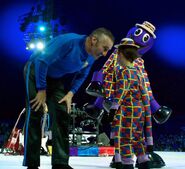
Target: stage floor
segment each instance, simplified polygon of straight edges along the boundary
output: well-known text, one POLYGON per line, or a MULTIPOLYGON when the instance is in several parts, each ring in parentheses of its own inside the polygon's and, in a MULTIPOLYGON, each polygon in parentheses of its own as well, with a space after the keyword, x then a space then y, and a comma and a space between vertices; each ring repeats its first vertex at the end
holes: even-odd
MULTIPOLYGON (((70 157, 70 165, 75 169, 110 169, 109 167, 112 157, 70 157)), ((167 169, 185 169, 185 152, 155 152, 158 154, 162 157, 166 164, 166 166, 162 168, 167 169)), ((22 164, 23 156, 6 156, 2 154, 0 154, 0 169, 26 169, 26 168, 22 166, 22 164)), ((48 156, 41 156, 41 165, 40 169, 51 169, 50 160, 51 158, 48 156)))

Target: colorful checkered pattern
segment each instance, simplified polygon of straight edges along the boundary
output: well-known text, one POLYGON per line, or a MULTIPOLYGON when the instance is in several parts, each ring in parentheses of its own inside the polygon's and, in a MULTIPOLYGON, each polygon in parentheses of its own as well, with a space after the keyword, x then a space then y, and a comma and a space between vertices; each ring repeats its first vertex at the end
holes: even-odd
POLYGON ((104 76, 103 86, 105 86, 107 87, 104 87, 105 91, 105 97, 107 98, 112 96, 115 90, 115 68, 117 61, 117 48, 111 55, 107 61, 105 63, 101 70, 104 76))
MULTIPOLYGON (((114 51, 105 63, 101 70, 104 76, 104 84, 107 88, 105 90, 106 97, 110 97, 115 89, 114 90, 115 78, 115 71, 114 73, 115 67, 117 63, 117 49, 114 50, 114 51)), ((144 64, 144 60, 141 58, 139 58, 134 61, 134 67, 136 67, 140 72, 144 79, 145 83, 145 87, 147 88, 148 94, 150 98, 150 100, 152 100, 154 99, 150 84, 148 77, 148 75, 145 69, 144 64)))
POLYGON ((138 69, 141 73, 141 74, 143 77, 145 81, 145 87, 147 88, 148 94, 150 98, 150 100, 153 100, 154 99, 152 91, 149 80, 148 75, 145 69, 144 64, 144 60, 141 58, 139 58, 135 60, 134 63, 134 65, 137 69, 138 67, 138 69))
POLYGON ((115 147, 116 153, 121 154, 123 158, 131 158, 134 154, 139 155, 145 155, 145 141, 144 137, 152 137, 152 127, 151 118, 150 101, 153 97, 148 78, 146 71, 144 69, 144 61, 139 57, 134 63, 134 67, 123 67, 117 64, 117 49, 115 51, 109 58, 102 68, 102 72, 104 76, 104 80, 103 85, 105 89, 105 93, 106 97, 110 97, 114 98, 114 101, 120 105, 120 107, 117 112, 112 123, 113 127, 112 129, 114 134, 115 143, 115 147))

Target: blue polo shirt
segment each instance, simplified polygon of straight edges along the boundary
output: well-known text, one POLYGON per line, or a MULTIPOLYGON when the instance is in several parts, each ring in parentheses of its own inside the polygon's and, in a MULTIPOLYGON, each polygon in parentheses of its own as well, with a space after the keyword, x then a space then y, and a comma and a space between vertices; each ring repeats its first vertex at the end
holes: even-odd
POLYGON ((30 57, 30 61, 35 65, 35 67, 36 89, 41 90, 46 89, 46 78, 47 76, 53 78, 61 78, 65 75, 73 73, 75 73, 75 79, 73 79, 73 82, 70 90, 74 93, 77 91, 82 84, 86 78, 95 60, 94 57, 88 54, 85 49, 85 41, 87 36, 85 35, 81 35, 73 33, 70 33, 66 34, 60 35, 52 39, 46 46, 44 50, 44 51, 35 53, 30 57))

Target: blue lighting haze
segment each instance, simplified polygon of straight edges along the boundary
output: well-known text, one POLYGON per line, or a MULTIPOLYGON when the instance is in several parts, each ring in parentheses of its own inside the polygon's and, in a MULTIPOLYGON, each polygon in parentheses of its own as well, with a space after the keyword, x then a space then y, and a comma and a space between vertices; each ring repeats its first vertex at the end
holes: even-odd
POLYGON ((173 25, 167 26, 166 24, 166 26, 159 28, 157 34, 157 39, 155 45, 155 50, 157 54, 157 56, 164 60, 166 62, 174 66, 180 67, 184 67, 185 69, 185 25, 173 25))
POLYGON ((19 27, 20 25, 18 22, 18 17, 29 11, 32 5, 33 4, 25 3, 27 2, 20 4, 12 4, 8 6, 5 7, 3 11, 0 11, 2 17, 1 18, 1 30, 0 43, 1 41, 3 51, 2 52, 8 54, 6 55, 12 59, 18 60, 21 62, 23 62, 29 58, 27 57, 31 54, 27 52, 25 43, 23 39, 24 37, 24 33, 20 31, 19 27))

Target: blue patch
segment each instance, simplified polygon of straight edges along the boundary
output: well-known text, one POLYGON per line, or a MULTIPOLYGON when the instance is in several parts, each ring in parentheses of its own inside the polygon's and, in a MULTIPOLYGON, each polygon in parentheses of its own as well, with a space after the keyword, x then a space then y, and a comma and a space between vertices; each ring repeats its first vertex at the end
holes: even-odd
POLYGON ((178 67, 185 66, 185 29, 185 25, 172 25, 168 26, 165 26, 159 29, 157 34, 158 38, 156 41, 155 47, 154 50, 156 51, 157 55, 157 57, 159 57, 165 61, 167 63, 178 67))
POLYGON ((21 62, 25 62, 30 54, 25 49, 25 43, 23 39, 23 34, 20 30, 19 28, 18 17, 24 13, 29 11, 30 9, 31 4, 30 4, 27 2, 21 4, 17 4, 17 2, 16 2, 4 8, 4 10, 0 12, 1 16, 1 33, 0 40, 2 47, 2 49, 5 50, 1 52, 8 54, 6 55, 8 56, 15 59, 16 60, 20 60, 21 62))

